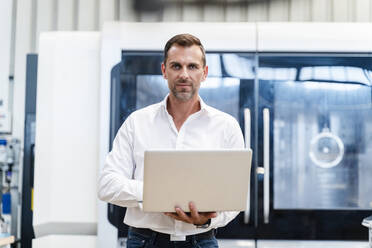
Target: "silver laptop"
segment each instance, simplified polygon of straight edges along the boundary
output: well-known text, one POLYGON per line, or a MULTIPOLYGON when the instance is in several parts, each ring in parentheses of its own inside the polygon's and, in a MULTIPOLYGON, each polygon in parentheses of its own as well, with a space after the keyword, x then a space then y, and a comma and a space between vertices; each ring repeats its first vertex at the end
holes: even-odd
POLYGON ((216 211, 243 211, 249 203, 248 194, 250 182, 250 175, 252 154, 252 150, 243 150, 173 150, 145 151, 144 162, 143 210, 146 212, 175 212, 175 206, 181 207, 184 211, 189 212, 188 202, 193 201, 199 212, 216 211))

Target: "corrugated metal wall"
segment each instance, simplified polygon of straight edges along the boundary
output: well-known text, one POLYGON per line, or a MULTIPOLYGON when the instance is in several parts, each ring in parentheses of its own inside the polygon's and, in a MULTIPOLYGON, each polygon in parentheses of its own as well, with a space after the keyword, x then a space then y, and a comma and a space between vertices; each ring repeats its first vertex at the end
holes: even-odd
POLYGON ((167 5, 162 12, 154 13, 137 13, 132 10, 133 0, 17 0, 17 10, 23 14, 17 16, 17 23, 21 19, 28 19, 29 21, 26 26, 17 26, 29 29, 31 50, 37 51, 37 43, 35 39, 41 31, 56 30, 82 30, 86 31, 99 30, 103 22, 109 20, 132 21, 212 21, 235 21, 244 22, 267 21, 344 22, 372 22, 372 0, 267 0, 239 3, 227 0, 219 4, 194 4, 187 1, 179 1, 175 0, 167 5))
MULTIPOLYGON (((10 39, 13 47, 9 61, 10 74, 14 76, 14 92, 9 95, 14 95, 13 108, 13 134, 17 137, 23 137, 25 76, 26 54, 37 52, 38 43, 37 38, 41 32, 57 30, 64 31, 71 31, 75 30, 88 31, 100 30, 104 22, 113 20, 150 22, 157 21, 213 21, 244 22, 269 21, 342 22, 372 22, 372 0, 261 0, 231 3, 235 0, 220 0, 220 4, 193 4, 186 0, 168 0, 169 4, 159 13, 137 13, 132 10, 133 0, 6 0, 13 2, 14 9, 12 17, 12 31, 15 35, 11 37, 0 37, 10 39)), ((4 54, 5 48, 8 53, 10 48, 0 47, 0 54, 4 54)))

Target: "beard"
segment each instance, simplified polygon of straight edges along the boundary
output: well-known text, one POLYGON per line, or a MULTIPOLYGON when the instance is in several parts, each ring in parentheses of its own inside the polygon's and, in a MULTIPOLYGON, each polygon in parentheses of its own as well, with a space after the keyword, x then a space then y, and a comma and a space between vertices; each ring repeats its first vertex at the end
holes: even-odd
POLYGON ((195 94, 196 93, 196 89, 194 84, 186 81, 184 80, 179 80, 174 83, 172 88, 171 89, 172 94, 179 100, 182 101, 187 101, 191 99, 195 94), (181 90, 177 90, 177 85, 180 84, 184 84, 187 83, 187 85, 191 87, 191 89, 189 92, 187 89, 183 88, 181 90))

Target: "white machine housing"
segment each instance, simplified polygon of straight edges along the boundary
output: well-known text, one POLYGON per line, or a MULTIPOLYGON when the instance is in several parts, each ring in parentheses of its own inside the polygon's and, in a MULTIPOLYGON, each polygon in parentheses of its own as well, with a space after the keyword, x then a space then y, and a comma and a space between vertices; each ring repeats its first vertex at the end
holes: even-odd
POLYGON ((99 95, 99 54, 100 34, 96 32, 78 33, 54 32, 42 34, 40 38, 38 73, 35 150, 34 201, 33 223, 36 239, 33 240, 33 247, 39 248, 50 247, 71 247, 94 247, 96 243, 97 223, 97 214, 96 181, 98 169, 99 95), (69 245, 73 240, 75 240, 74 245, 69 245), (75 236, 71 240, 71 235, 75 236))

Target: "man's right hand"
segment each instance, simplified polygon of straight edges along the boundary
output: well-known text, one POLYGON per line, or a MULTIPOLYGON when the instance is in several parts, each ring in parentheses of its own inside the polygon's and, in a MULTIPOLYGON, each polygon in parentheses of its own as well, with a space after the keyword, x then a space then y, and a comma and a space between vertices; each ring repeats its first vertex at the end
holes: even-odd
POLYGON ((208 220, 217 217, 217 213, 215 212, 198 212, 197 208, 193 202, 190 202, 189 205, 190 210, 190 214, 185 213, 180 207, 175 207, 175 209, 176 213, 166 213, 164 214, 175 219, 181 221, 191 224, 198 225, 202 225, 208 222, 208 220))

